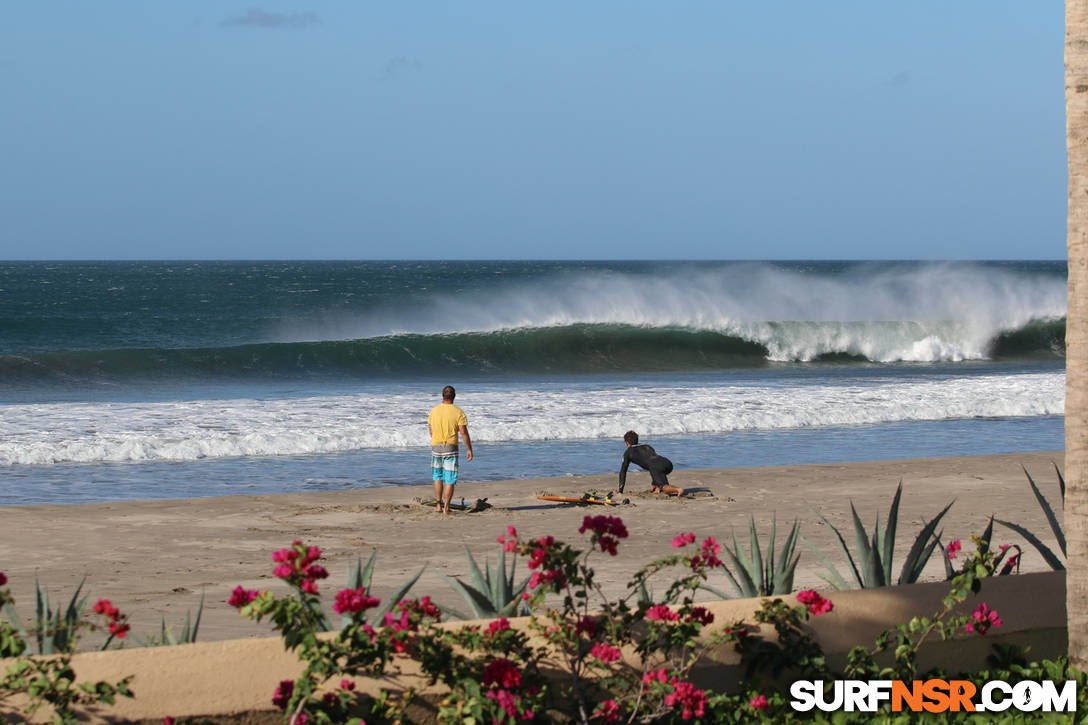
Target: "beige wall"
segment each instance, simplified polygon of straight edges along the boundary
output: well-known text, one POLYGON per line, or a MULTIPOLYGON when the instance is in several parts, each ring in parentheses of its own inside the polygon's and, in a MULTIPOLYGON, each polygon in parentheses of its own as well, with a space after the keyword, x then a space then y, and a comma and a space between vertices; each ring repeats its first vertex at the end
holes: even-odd
MULTIPOLYGON (((74 667, 82 681, 115 681, 135 673, 132 687, 137 696, 99 713, 103 718, 133 720, 159 720, 163 717, 208 716, 217 719, 247 713, 272 712, 271 696, 279 680, 294 678, 302 670, 294 655, 286 652, 278 637, 203 643, 157 648, 139 648, 79 654, 74 657, 74 667)), ((967 612, 983 600, 1000 613, 1005 625, 984 637, 972 635, 948 643, 937 642, 923 650, 918 663, 923 668, 938 664, 952 672, 981 668, 993 642, 1002 641, 1031 645, 1031 658, 1054 658, 1066 651, 1065 606, 1065 576, 1061 571, 986 579, 983 593, 966 603, 967 612)), ((901 587, 825 593, 835 604, 834 612, 811 620, 814 632, 834 664, 840 663, 851 647, 871 643, 883 630, 916 616, 928 616, 938 611, 949 586, 942 582, 901 587)), ((736 655, 729 649, 713 653, 709 663, 695 674, 696 684, 720 690, 737 680, 736 655)), ((715 614, 715 627, 751 617, 758 600, 727 600, 703 604, 715 614)), ((382 683, 359 681, 360 689, 374 692, 382 683)), ((427 690, 408 671, 404 680, 427 690)), ((0 713, 13 705, 0 703, 0 713)), ((514 620, 515 625, 524 625, 524 620, 514 620)))

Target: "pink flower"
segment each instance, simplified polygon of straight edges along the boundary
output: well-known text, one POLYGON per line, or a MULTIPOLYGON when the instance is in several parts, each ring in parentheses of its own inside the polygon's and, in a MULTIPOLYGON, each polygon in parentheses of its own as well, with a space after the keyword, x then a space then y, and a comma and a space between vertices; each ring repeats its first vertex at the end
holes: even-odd
POLYGON ((681 548, 689 544, 694 542, 696 537, 694 533, 685 533, 674 538, 673 543, 674 548, 681 548))
POLYGON ((515 527, 511 525, 507 528, 507 537, 501 536, 497 537, 497 542, 503 545, 503 551, 507 553, 516 551, 517 547, 517 532, 515 527))
POLYGON ((977 633, 984 636, 991 627, 999 627, 1003 625, 1003 621, 999 616, 996 610, 991 610, 985 602, 979 605, 972 613, 973 623, 969 623, 965 626, 965 630, 969 633, 977 633))
POLYGON ((175 718, 170 716, 165 716, 162 720, 164 725, 175 725, 175 718))
POLYGON ((287 707, 293 693, 294 685, 293 680, 282 680, 279 684, 273 694, 272 703, 281 710, 286 710, 287 707))
POLYGON ((947 548, 947 553, 950 560, 955 558, 962 548, 960 539, 955 539, 957 540, 952 541, 947 548))
POLYGON ((708 699, 704 691, 696 688, 689 682, 679 681, 674 678, 672 682, 675 691, 665 697, 664 704, 670 707, 682 707, 682 720, 689 720, 695 717, 703 717, 708 699))
POLYGON ((498 687, 504 689, 521 686, 521 674, 516 665, 508 659, 498 658, 490 662, 485 669, 482 679, 482 684, 486 687, 498 687))
POLYGON ((358 613, 377 606, 380 604, 380 599, 367 595, 367 590, 363 586, 355 589, 343 589, 336 594, 336 600, 333 606, 334 611, 339 614, 350 613, 358 613))
POLYGON ((609 663, 619 660, 622 655, 621 651, 617 648, 601 642, 596 642, 590 652, 590 656, 594 657, 605 663, 609 663))
POLYGON ((769 708, 769 703, 765 695, 760 694, 750 700, 749 706, 757 710, 765 710, 769 708))
POLYGON ((823 597, 814 590, 803 590, 797 594, 797 601, 802 604, 806 605, 809 613, 815 616, 818 616, 832 611, 833 607, 833 603, 823 597))
POLYGON ((229 605, 235 608, 240 608, 250 603, 256 599, 259 593, 257 590, 247 590, 239 585, 232 592, 231 596, 228 601, 229 605))
MULTIPOLYGON (((512 720, 533 720, 534 714, 528 711, 520 712, 517 707, 519 700, 517 696, 505 689, 498 689, 496 690, 490 690, 486 693, 486 697, 496 701, 503 709, 512 720)), ((494 723, 500 722, 497 718, 494 723)))
POLYGON ((0 586, 2 586, 6 585, 8 580, 6 576, 3 572, 0 572, 0 586))
POLYGON ((305 546, 301 541, 295 540, 290 548, 278 550, 272 554, 273 561, 278 563, 272 572, 276 577, 286 580, 290 585, 299 587, 302 591, 316 595, 319 590, 315 580, 327 578, 328 574, 324 567, 313 563, 322 556, 321 550, 315 546, 305 546))
POLYGON ((617 702, 613 699, 609 699, 599 704, 593 713, 593 717, 602 719, 605 723, 619 722, 621 718, 620 713, 620 708, 617 702))
POLYGON ((702 543, 702 554, 703 562, 706 566, 715 567, 723 565, 717 555, 721 552, 722 546, 716 542, 715 537, 707 537, 702 543))
POLYGON ((109 628, 110 632, 119 639, 124 639, 130 629, 130 625, 126 623, 117 621, 110 622, 109 628))
POLYGON ((667 683, 668 681, 667 671, 664 668, 644 673, 642 680, 644 690, 646 686, 656 682, 663 683, 667 683))
POLYGON ((342 690, 354 691, 356 687, 355 683, 353 681, 346 679, 342 679, 339 686, 342 690))
POLYGON ((646 613, 646 618, 651 620, 672 622, 679 620, 679 615, 666 606, 660 604, 649 608, 646 613))

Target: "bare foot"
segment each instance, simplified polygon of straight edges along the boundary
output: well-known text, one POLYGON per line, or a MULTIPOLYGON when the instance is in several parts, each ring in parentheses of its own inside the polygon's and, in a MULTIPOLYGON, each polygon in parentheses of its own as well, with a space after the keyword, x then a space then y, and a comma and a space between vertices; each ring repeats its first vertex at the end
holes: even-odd
POLYGON ((440 504, 436 504, 436 506, 435 511, 441 513, 442 511, 442 505, 440 504))
POLYGON ((449 515, 450 513, 450 509, 448 508, 444 508, 442 512, 445 515, 449 515))
POLYGON ((677 492, 677 497, 682 497, 686 493, 686 489, 680 488, 677 492))

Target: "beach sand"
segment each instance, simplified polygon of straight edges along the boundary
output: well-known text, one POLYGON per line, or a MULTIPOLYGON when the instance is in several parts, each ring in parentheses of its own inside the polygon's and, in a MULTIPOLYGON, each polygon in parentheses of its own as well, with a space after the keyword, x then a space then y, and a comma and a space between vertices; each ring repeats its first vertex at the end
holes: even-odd
MULTIPOLYGON (((598 582, 609 595, 621 594, 631 574, 641 565, 673 552, 672 537, 687 531, 726 542, 734 529, 746 546, 750 515, 765 542, 773 515, 777 517, 779 546, 795 518, 804 537, 846 570, 831 531, 817 519, 817 510, 839 529, 853 549, 852 500, 870 533, 878 516, 882 527, 898 481, 903 487, 896 552, 896 572, 921 526, 954 499, 955 503, 941 524, 944 542, 981 535, 991 514, 1026 526, 1054 549, 1053 538, 1020 466, 1026 467, 1061 516, 1057 479, 1051 462, 1063 465, 1063 452, 737 469, 677 470, 670 479, 693 493, 681 500, 648 494, 649 476, 639 471, 628 475, 628 505, 614 507, 553 504, 536 500, 541 493, 577 496, 588 491, 605 492, 615 485, 615 475, 604 475, 479 483, 468 480, 457 486, 455 500, 485 498, 494 507, 481 512, 441 515, 412 501, 433 496, 431 484, 335 492, 76 505, 0 507, 0 564, 23 617, 33 616, 35 575, 47 589, 53 604, 64 602, 84 577, 89 604, 106 597, 131 617, 134 645, 159 632, 161 617, 177 633, 189 609, 195 612, 202 592, 207 594, 199 641, 268 636, 271 627, 246 621, 225 603, 234 586, 288 591, 272 574, 271 553, 298 539, 323 549, 330 578, 321 584, 327 605, 344 583, 346 567, 378 550, 373 593, 383 598, 423 566, 425 571, 411 592, 463 610, 468 607, 439 574, 470 578, 465 546, 481 561, 498 553, 497 539, 512 524, 527 538, 548 535, 580 545, 587 539, 577 531, 585 515, 620 515, 630 532, 616 556, 594 555, 598 582)), ((828 588, 818 575, 824 567, 804 545, 794 588, 828 588)), ((1012 532, 998 526, 994 543, 1024 546, 1023 571, 1048 570, 1041 557, 1012 532)), ((924 578, 943 579, 943 564, 934 556, 924 578)), ((731 593, 729 582, 720 573, 710 584, 731 593)), ((466 463, 461 474, 471 480, 472 463, 466 463)))

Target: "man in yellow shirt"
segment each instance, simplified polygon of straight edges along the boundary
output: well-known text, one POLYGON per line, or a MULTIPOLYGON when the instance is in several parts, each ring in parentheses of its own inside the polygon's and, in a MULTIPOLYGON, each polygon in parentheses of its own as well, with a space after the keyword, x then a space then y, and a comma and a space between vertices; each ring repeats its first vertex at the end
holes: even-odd
POLYGON ((467 428, 467 418, 463 410, 454 404, 456 393, 453 386, 446 386, 442 392, 442 402, 431 410, 428 420, 432 446, 432 473, 436 502, 436 510, 449 515, 449 509, 458 475, 458 433, 463 440, 467 451, 466 461, 473 461, 472 445, 467 428))

